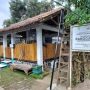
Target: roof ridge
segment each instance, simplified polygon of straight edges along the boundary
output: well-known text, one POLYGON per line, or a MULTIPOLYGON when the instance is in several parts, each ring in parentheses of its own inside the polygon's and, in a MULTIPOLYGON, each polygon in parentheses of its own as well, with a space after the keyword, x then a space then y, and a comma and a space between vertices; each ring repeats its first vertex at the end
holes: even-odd
POLYGON ((22 21, 20 21, 16 23, 12 24, 9 26, 2 29, 0 29, 0 32, 3 32, 9 30, 17 29, 24 26, 38 22, 42 22, 47 18, 51 18, 48 16, 55 16, 53 14, 57 13, 58 12, 62 9, 64 8, 56 8, 58 9, 53 9, 47 12, 44 12, 40 14, 26 19, 22 21))

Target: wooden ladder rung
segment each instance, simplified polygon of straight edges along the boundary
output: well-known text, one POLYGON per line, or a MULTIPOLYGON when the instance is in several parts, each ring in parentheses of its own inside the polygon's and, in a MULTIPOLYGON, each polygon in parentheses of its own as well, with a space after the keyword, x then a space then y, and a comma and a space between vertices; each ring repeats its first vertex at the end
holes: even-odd
POLYGON ((61 61, 60 63, 66 65, 68 65, 68 62, 61 61))
POLYGON ((68 67, 67 66, 65 67, 60 68, 60 71, 63 72, 68 72, 68 67))
POLYGON ((69 56, 69 53, 62 53, 61 56, 69 56))
POLYGON ((65 65, 60 65, 60 69, 64 68, 69 65, 63 64, 65 65))
POLYGON ((59 79, 62 79, 67 80, 67 78, 65 77, 59 77, 59 79))
POLYGON ((65 81, 67 83, 68 83, 68 79, 69 67, 69 57, 70 53, 69 55, 69 49, 70 49, 69 45, 65 44, 63 41, 66 41, 68 37, 69 36, 63 35, 61 42, 62 40, 60 50, 60 52, 59 65, 58 74, 59 72, 58 76, 58 80, 56 80, 60 82, 65 81))

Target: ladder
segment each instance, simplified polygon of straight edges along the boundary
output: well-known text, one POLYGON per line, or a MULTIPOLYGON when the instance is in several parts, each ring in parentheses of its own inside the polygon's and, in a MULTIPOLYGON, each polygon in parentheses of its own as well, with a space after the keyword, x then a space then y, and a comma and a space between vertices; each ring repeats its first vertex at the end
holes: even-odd
POLYGON ((70 47, 69 42, 69 34, 63 34, 63 36, 61 38, 61 42, 60 51, 59 60, 58 69, 58 73, 57 84, 60 84, 58 83, 62 84, 63 83, 67 86, 68 86, 68 82, 69 78, 68 80, 69 76, 69 45, 70 47))

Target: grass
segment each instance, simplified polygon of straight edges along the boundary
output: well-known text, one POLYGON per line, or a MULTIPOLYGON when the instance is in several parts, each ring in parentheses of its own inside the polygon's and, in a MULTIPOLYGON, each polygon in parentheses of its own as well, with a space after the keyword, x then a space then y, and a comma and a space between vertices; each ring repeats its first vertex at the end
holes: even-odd
MULTIPOLYGON (((9 90, 10 89, 11 90, 11 88, 20 88, 24 85, 24 86, 29 87, 32 85, 35 80, 29 76, 27 76, 24 72, 18 71, 14 72, 9 69, 11 68, 4 68, 4 69, 0 71, 0 86, 6 88, 5 90, 9 90), (20 86, 21 84, 21 87, 20 86)), ((13 89, 13 90, 14 90, 15 89, 13 89)), ((16 89, 16 90, 17 90, 18 89, 16 89)))
POLYGON ((35 84, 36 83, 38 82, 34 79, 44 79, 42 78, 49 74, 50 73, 46 72, 45 72, 39 75, 34 75, 36 74, 32 75, 34 74, 27 75, 23 72, 17 70, 14 72, 10 70, 11 69, 7 67, 3 69, 0 71, 0 87, 2 87, 6 90, 31 90, 31 89, 35 84))
POLYGON ((48 72, 44 72, 41 74, 31 74, 30 76, 33 78, 38 79, 42 79, 50 73, 48 72))

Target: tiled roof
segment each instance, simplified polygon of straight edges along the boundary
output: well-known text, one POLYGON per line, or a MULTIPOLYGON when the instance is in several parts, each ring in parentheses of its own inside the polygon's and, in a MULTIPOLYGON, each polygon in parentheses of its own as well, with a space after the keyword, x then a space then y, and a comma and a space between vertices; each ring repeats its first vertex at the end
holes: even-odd
POLYGON ((43 13, 40 14, 31 18, 29 18, 27 19, 14 24, 12 24, 8 27, 1 29, 0 28, 0 32, 10 31, 8 30, 12 31, 10 30, 15 30, 28 25, 31 25, 42 22, 49 19, 55 15, 60 13, 61 8, 57 8, 59 9, 54 9, 50 11, 43 13))

